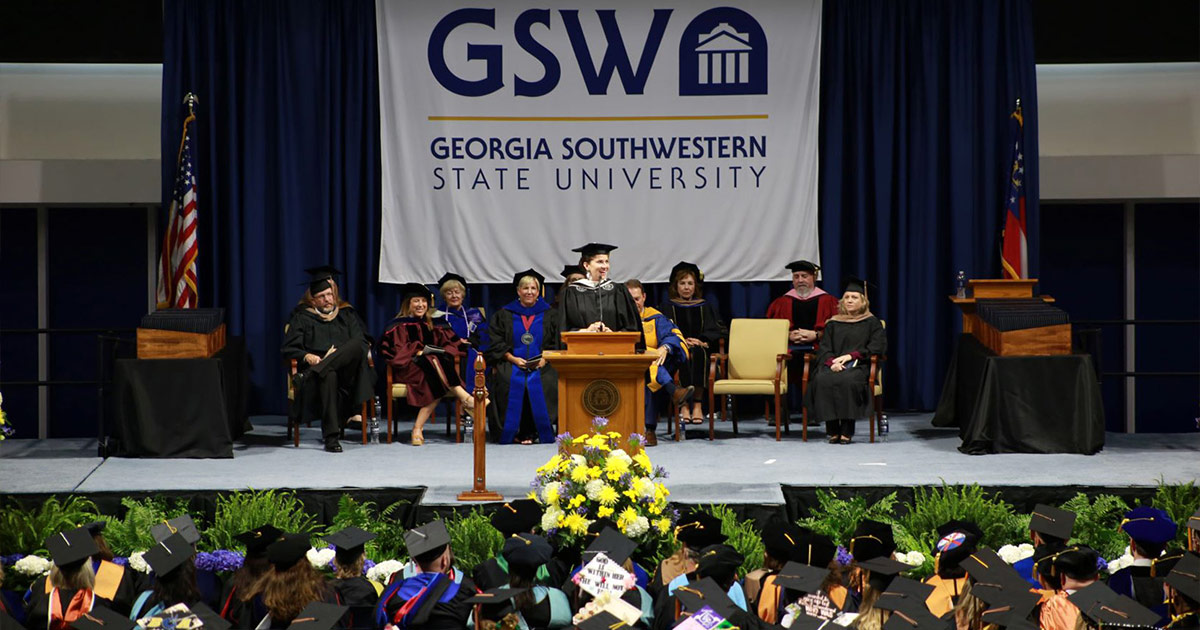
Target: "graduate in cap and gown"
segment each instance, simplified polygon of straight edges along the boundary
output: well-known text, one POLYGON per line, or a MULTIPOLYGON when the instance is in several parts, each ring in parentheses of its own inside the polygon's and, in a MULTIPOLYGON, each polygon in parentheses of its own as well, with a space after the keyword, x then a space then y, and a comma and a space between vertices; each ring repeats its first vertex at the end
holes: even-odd
POLYGON ((182 603, 190 608, 203 600, 196 582, 195 549, 182 532, 175 532, 146 551, 144 558, 154 573, 154 588, 142 592, 134 602, 129 617, 134 620, 152 617, 177 604, 182 603))
POLYGON ((271 569, 263 578, 262 597, 268 613, 255 628, 259 630, 279 630, 288 627, 306 607, 315 602, 336 604, 336 595, 321 575, 307 559, 307 553, 311 547, 310 535, 301 533, 285 533, 268 547, 267 554, 271 569))
POLYGON ((1168 543, 1174 540, 1177 530, 1177 525, 1164 510, 1142 505, 1126 513, 1120 527, 1130 538, 1129 548, 1134 559, 1132 564, 1111 574, 1107 583, 1112 590, 1135 600, 1165 618, 1167 614, 1167 607, 1162 598, 1164 576, 1153 576, 1153 561, 1162 556, 1168 543))
POLYGON ((646 376, 645 416, 646 446, 657 446, 656 431, 659 405, 667 398, 680 409, 685 408, 694 393, 694 386, 677 386, 674 380, 674 373, 687 364, 689 355, 685 339, 673 322, 655 308, 646 306, 646 290, 639 280, 630 279, 625 284, 641 316, 644 343, 648 352, 657 353, 658 359, 648 369, 646 376))
POLYGON ((1076 545, 1067 548, 1053 556, 1052 561, 1053 572, 1062 579, 1061 589, 1043 603, 1039 618, 1039 625, 1044 630, 1074 630, 1080 614, 1079 608, 1068 598, 1077 591, 1099 581, 1098 566, 1099 554, 1089 547, 1076 545))
POLYGON ((558 335, 557 322, 549 314, 551 307, 541 296, 544 277, 531 268, 514 274, 513 286, 518 296, 493 314, 488 325, 493 339, 483 355, 491 369, 488 388, 494 404, 489 410, 489 415, 495 415, 499 420, 491 431, 501 444, 554 443, 558 412, 556 371, 543 356, 543 350, 551 347, 558 335))
POLYGON ((1165 627, 1172 630, 1200 628, 1200 556, 1193 552, 1187 552, 1180 555, 1165 577, 1165 591, 1169 609, 1169 622, 1165 627))
POLYGON ((699 580, 712 579, 738 610, 745 611, 749 608, 741 585, 737 580, 737 570, 744 561, 744 557, 731 546, 724 544, 716 544, 703 548, 700 552, 695 573, 677 576, 660 595, 655 603, 653 629, 670 629, 678 618, 676 611, 680 609, 676 602, 681 602, 681 592, 688 592, 699 580))
POLYGON ((26 613, 26 627, 32 630, 67 630, 76 619, 88 612, 98 603, 94 591, 95 577, 90 560, 99 550, 90 533, 84 526, 52 535, 46 539, 44 545, 50 554, 53 565, 47 580, 48 588, 31 588, 30 600, 26 613))
MULTIPOLYGON (((609 255, 617 246, 598 243, 590 243, 572 250, 581 254, 580 264, 588 274, 585 278, 576 281, 568 286, 558 309, 559 322, 558 329, 562 332, 579 331, 584 330, 594 332, 642 332, 641 320, 637 308, 629 294, 622 285, 614 282, 609 278, 610 264, 609 255)), ((640 351, 645 349, 644 340, 639 338, 635 348, 640 351)), ((562 347, 561 342, 555 339, 556 348, 562 347)))
POLYGON ((375 620, 378 627, 393 625, 405 630, 460 630, 467 627, 467 621, 472 612, 472 605, 468 601, 478 592, 470 577, 462 577, 460 582, 453 577, 453 555, 450 546, 450 536, 443 522, 438 520, 408 531, 404 536, 407 549, 415 562, 418 572, 410 577, 395 581, 385 589, 375 610, 375 620))
POLYGON ((709 546, 725 542, 727 538, 721 529, 721 520, 705 511, 693 510, 681 516, 678 520, 673 532, 679 547, 676 552, 661 561, 655 569, 653 577, 649 581, 648 590, 657 600, 660 592, 665 590, 680 575, 694 574, 698 566, 700 550, 709 546))
POLYGON ((375 534, 357 527, 351 526, 327 536, 325 540, 335 548, 335 576, 330 582, 338 604, 348 607, 347 613, 341 618, 341 628, 374 628, 374 610, 383 589, 382 585, 370 580, 364 576, 365 544, 376 538, 375 534))
POLYGON ((408 386, 407 399, 408 403, 419 408, 410 442, 415 446, 423 445, 423 427, 440 400, 449 393, 454 393, 466 409, 474 407, 474 397, 464 389, 462 379, 454 367, 454 357, 463 358, 470 344, 446 327, 434 326, 432 318, 432 295, 422 284, 409 283, 402 286, 402 303, 399 313, 389 325, 381 340, 380 352, 396 375, 396 380, 408 386))
POLYGON ((238 630, 248 630, 255 627, 268 613, 262 600, 260 579, 272 567, 267 559, 267 548, 282 536, 283 532, 277 528, 269 524, 239 534, 234 538, 244 545, 245 549, 243 564, 234 574, 225 586, 220 605, 217 609, 221 617, 227 620, 238 630))
MULTIPOLYGON (((1048 505, 1037 504, 1032 512, 1029 527, 1030 539, 1036 548, 1045 547, 1048 556, 1064 549, 1072 534, 1076 514, 1072 512, 1048 505)), ((1012 565, 1014 569, 1036 589, 1044 586, 1036 577, 1034 569, 1034 560, 1032 556, 1018 561, 1012 565)))
MULTIPOLYGON (((534 499, 520 499, 504 503, 490 515, 490 523, 506 540, 518 534, 531 534, 541 521, 542 507, 534 499)), ((477 588, 484 591, 509 584, 509 564, 503 555, 498 555, 482 562, 472 569, 471 576, 477 588)), ((560 566, 556 558, 536 569, 535 576, 535 583, 556 586, 561 585, 569 568, 560 566)))
POLYGON ((939 538, 935 546, 935 574, 924 580, 926 584, 933 586, 935 590, 926 603, 931 612, 940 617, 953 610, 958 603, 967 584, 966 570, 961 567, 961 562, 974 553, 983 534, 982 530, 974 523, 967 521, 952 520, 940 526, 937 531, 939 538))
POLYGON ((465 387, 471 390, 474 386, 474 362, 479 353, 487 349, 489 342, 488 322, 483 308, 466 306, 467 284, 465 277, 455 273, 448 272, 438 280, 438 289, 443 301, 443 307, 433 314, 434 318, 452 329, 459 338, 471 341, 472 346, 468 351, 463 369, 465 387))
POLYGON ((704 416, 701 402, 706 399, 710 354, 716 350, 720 341, 727 333, 713 303, 705 300, 703 296, 704 273, 693 263, 681 261, 672 268, 668 292, 668 300, 659 305, 658 310, 676 325, 684 338, 689 357, 687 363, 679 369, 680 385, 694 387, 691 407, 681 409, 682 420, 694 424, 702 423, 704 416))
MULTIPOLYGON (((113 562, 113 555, 103 535, 106 521, 95 521, 82 526, 88 530, 97 546, 98 551, 89 559, 95 576, 94 594, 111 609, 121 614, 128 614, 135 598, 143 590, 142 581, 136 572, 113 562)), ((46 577, 40 577, 34 581, 26 595, 28 601, 32 600, 32 592, 36 589, 47 595, 50 591, 50 583, 46 577)), ((0 596, 0 610, 7 604, 0 596)))
POLYGON ((881 323, 870 311, 866 282, 856 278, 851 278, 846 281, 838 313, 826 323, 824 333, 816 359, 817 367, 808 385, 809 407, 819 419, 825 421, 829 443, 849 444, 854 434, 855 421, 871 414, 872 399, 867 390, 871 354, 886 354, 887 340, 881 323))
POLYGON ((366 328, 353 306, 342 299, 336 278, 341 273, 331 265, 306 269, 310 276, 307 291, 291 313, 281 348, 283 358, 296 360, 298 371, 294 378, 296 409, 301 423, 320 418, 326 451, 342 452, 338 435, 348 421, 361 419, 359 412, 363 403, 373 398, 376 374, 368 365, 368 353, 372 342, 365 332, 366 328))
MULTIPOLYGON (((544 628, 562 628, 570 625, 572 614, 568 596, 558 588, 538 584, 536 575, 540 569, 552 560, 553 549, 543 536, 524 533, 514 535, 505 540, 501 554, 509 570, 509 581, 497 591, 511 590, 516 594, 495 604, 482 606, 482 619, 498 622, 510 614, 519 616, 522 627, 539 629, 544 628)), ((488 601, 481 594, 480 599, 488 601)))

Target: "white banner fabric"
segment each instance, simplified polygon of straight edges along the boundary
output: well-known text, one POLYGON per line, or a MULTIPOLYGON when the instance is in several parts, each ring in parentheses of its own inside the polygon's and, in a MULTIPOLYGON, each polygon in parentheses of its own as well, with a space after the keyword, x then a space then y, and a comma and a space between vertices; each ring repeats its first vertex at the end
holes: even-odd
POLYGON ((820 0, 733 0, 712 6, 687 0, 580 2, 548 8, 528 0, 492 2, 377 0, 382 162, 381 282, 433 282, 449 269, 477 283, 508 283, 515 272, 531 267, 553 279, 563 265, 579 261, 571 249, 588 242, 614 243, 612 278, 663 282, 680 259, 698 263, 709 281, 777 280, 791 277, 783 265, 799 257, 818 262, 817 194, 820 0))

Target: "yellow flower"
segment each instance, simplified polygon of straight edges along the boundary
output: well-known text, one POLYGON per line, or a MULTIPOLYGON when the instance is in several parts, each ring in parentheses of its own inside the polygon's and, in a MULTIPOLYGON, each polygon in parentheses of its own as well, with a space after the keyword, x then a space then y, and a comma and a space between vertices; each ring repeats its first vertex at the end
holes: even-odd
POLYGON ((591 479, 598 479, 603 473, 602 469, 598 466, 592 466, 587 469, 588 475, 591 479))
POLYGON ((656 503, 651 505, 648 509, 649 513, 653 515, 659 515, 662 511, 662 507, 656 503))
POLYGON ((605 518, 610 517, 614 512, 614 508, 606 506, 602 506, 598 509, 597 516, 600 518, 605 518))
POLYGON ((586 500, 586 496, 582 495, 577 495, 571 499, 568 504, 568 509, 573 509, 584 503, 586 500))
POLYGON ((555 454, 548 462, 541 467, 536 470, 541 473, 552 471, 562 462, 562 458, 559 454, 555 454))
POLYGON ((626 460, 615 456, 610 456, 606 462, 606 467, 609 473, 611 479, 615 473, 617 478, 629 471, 629 465, 626 460))
POLYGON ((570 475, 571 480, 577 483, 585 483, 588 479, 588 470, 586 466, 576 466, 571 470, 570 475))
POLYGON ((614 431, 608 433, 608 438, 618 439, 621 437, 621 433, 614 431))
POLYGON ((643 470, 647 475, 652 471, 652 466, 649 457, 643 452, 639 452, 632 458, 643 470))
POLYGON ((587 533, 588 522, 583 516, 573 512, 569 512, 560 523, 560 527, 568 530, 576 534, 581 535, 587 533))
POLYGON ((557 504, 559 499, 557 483, 546 485, 543 494, 543 499, 548 504, 557 504))
POLYGON ((613 487, 606 485, 600 492, 599 501, 603 506, 611 506, 616 504, 619 499, 619 494, 613 487))
POLYGON ((621 493, 632 501, 636 501, 638 497, 637 492, 630 488, 621 493))
POLYGON ((665 533, 669 531, 671 526, 671 521, 667 518, 663 518, 655 520, 654 524, 661 533, 665 533))
POLYGON ((623 531, 626 524, 637 519, 638 515, 637 511, 632 507, 626 507, 621 513, 618 519, 618 525, 623 531))

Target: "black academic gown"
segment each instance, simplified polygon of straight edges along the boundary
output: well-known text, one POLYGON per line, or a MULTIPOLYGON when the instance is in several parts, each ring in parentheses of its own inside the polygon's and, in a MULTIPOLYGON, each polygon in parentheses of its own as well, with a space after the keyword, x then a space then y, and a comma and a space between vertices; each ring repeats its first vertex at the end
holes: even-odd
POLYGON ((704 301, 694 304, 682 304, 672 301, 666 301, 657 309, 674 323, 685 339, 695 338, 708 343, 708 347, 698 346, 688 346, 689 357, 684 367, 679 370, 680 383, 683 387, 694 386, 695 390, 693 400, 703 400, 706 395, 710 354, 719 350, 719 342, 725 335, 724 326, 716 310, 711 303, 704 301))
POLYGON ((489 368, 488 389, 492 402, 488 410, 490 435, 501 443, 526 440, 548 443, 554 441, 558 410, 557 397, 557 372, 548 363, 535 373, 517 368, 505 358, 506 352, 523 359, 541 356, 544 349, 551 349, 553 341, 559 338, 557 323, 548 304, 539 298, 532 307, 523 307, 515 300, 493 313, 488 325, 490 344, 484 354, 489 368), (509 394, 520 394, 519 400, 509 394))
MULTIPOLYGON (((565 289, 558 311, 559 318, 558 327, 560 331, 567 332, 585 329, 596 321, 601 321, 614 332, 638 332, 639 336, 636 346, 637 351, 645 351, 641 318, 636 306, 624 285, 607 279, 597 285, 586 280, 577 281, 565 289)), ((556 347, 561 349, 562 345, 559 341, 556 347)))
POLYGON ((871 316, 863 320, 851 323, 830 320, 826 325, 815 373, 810 380, 808 391, 810 406, 818 419, 823 421, 859 419, 867 417, 871 411, 871 401, 866 389, 870 365, 869 354, 886 354, 887 348, 886 336, 879 320, 871 316), (843 354, 854 354, 858 360, 855 366, 836 373, 825 363, 843 354))
POLYGON ((340 627, 350 629, 363 629, 376 627, 373 612, 379 598, 379 594, 374 585, 365 577, 335 579, 331 581, 331 586, 340 605, 349 606, 350 610, 343 618, 340 627))
POLYGON ((1165 580, 1163 577, 1152 577, 1152 566, 1131 565, 1114 572, 1108 579, 1108 585, 1114 592, 1134 599, 1144 606, 1159 614, 1162 618, 1167 618, 1168 614, 1163 595, 1163 584, 1165 580))
MULTIPOLYGON (((471 578, 464 576, 456 593, 446 602, 439 601, 432 604, 432 609, 426 622, 417 626, 412 626, 410 630, 462 630, 467 627, 467 621, 473 611, 473 606, 466 601, 478 593, 475 585, 471 578)), ((394 619, 396 613, 407 602, 398 596, 394 596, 384 603, 384 609, 388 620, 394 619)))
POLYGON ((227 584, 222 595, 220 607, 214 609, 225 619, 231 623, 234 630, 253 630, 268 613, 260 595, 256 595, 246 602, 242 598, 242 594, 236 590, 231 579, 229 584, 227 584))
POLYGON ((300 423, 322 418, 323 433, 327 438, 340 431, 341 423, 351 416, 360 413, 361 404, 373 398, 376 374, 367 364, 367 356, 371 341, 359 316, 351 305, 342 302, 336 318, 327 323, 302 304, 292 311, 281 349, 283 359, 295 359, 302 375, 293 407, 300 423), (338 350, 315 366, 310 366, 303 360, 306 353, 323 357, 333 345, 338 350), (331 380, 335 394, 321 385, 331 380))

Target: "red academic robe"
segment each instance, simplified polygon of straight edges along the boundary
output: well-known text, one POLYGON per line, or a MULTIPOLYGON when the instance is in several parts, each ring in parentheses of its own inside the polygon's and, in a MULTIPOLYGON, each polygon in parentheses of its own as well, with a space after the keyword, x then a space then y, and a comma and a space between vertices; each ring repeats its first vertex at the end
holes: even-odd
POLYGON ((461 379, 453 368, 453 358, 466 356, 461 340, 449 327, 432 327, 423 320, 407 317, 401 319, 385 333, 381 341, 381 353, 395 371, 395 381, 408 385, 407 402, 415 407, 423 407, 438 399, 430 382, 428 369, 436 360, 450 387, 461 385, 461 379), (446 351, 447 355, 416 354, 427 345, 438 346, 446 351))
POLYGON ((824 329, 827 320, 837 314, 838 306, 838 300, 833 296, 816 287, 806 301, 817 300, 816 316, 814 322, 802 322, 794 321, 792 301, 800 299, 794 290, 790 291, 771 302, 766 313, 766 318, 781 319, 787 319, 789 323, 789 330, 802 328, 820 331, 824 329))

